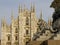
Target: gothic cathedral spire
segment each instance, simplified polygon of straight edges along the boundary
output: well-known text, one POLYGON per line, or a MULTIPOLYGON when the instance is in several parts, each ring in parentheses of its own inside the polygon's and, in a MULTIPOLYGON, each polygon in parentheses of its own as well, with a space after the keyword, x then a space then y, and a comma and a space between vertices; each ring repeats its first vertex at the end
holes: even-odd
POLYGON ((35 4, 31 4, 31 12, 35 12, 35 4))
POLYGON ((41 20, 42 18, 42 11, 41 9, 40 18, 41 20))
POLYGON ((22 12, 22 7, 19 3, 18 11, 19 13, 22 12))
POLYGON ((1 21, 3 27, 7 25, 6 24, 5 15, 4 18, 2 19, 2 23, 1 21))
POLYGON ((24 3, 24 12, 26 9, 26 7, 24 3))
POLYGON ((52 26, 50 25, 52 25, 52 20, 50 19, 48 19, 48 25, 52 26))
POLYGON ((13 9, 11 12, 11 20, 13 20, 14 19, 13 14, 13 9))

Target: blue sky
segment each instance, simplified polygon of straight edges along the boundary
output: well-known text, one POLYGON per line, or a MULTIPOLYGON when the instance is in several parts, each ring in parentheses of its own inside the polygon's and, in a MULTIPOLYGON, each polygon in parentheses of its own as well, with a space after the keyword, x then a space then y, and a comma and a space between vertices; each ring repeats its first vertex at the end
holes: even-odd
POLYGON ((11 22, 11 17, 10 19, 11 15, 11 14, 12 9, 14 13, 14 17, 17 17, 18 15, 18 5, 21 4, 24 6, 24 3, 29 10, 30 8, 31 3, 34 3, 36 8, 36 14, 37 18, 39 18, 41 10, 42 10, 43 18, 45 21, 48 21, 48 18, 51 18, 54 11, 54 9, 52 8, 50 8, 50 6, 53 0, 0 0, 0 26, 1 24, 1 19, 5 16, 6 19, 8 24, 11 22))

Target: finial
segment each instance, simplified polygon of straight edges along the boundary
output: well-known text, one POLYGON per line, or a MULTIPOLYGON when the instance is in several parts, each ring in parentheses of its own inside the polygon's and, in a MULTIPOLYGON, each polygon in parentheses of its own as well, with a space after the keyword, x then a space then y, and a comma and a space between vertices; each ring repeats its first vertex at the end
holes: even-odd
POLYGON ((3 26, 7 24, 6 23, 5 16, 2 18, 2 22, 1 22, 3 26))
POLYGON ((48 25, 50 23, 50 19, 48 17, 48 25))
POLYGON ((22 12, 22 5, 19 4, 18 12, 20 12, 18 13, 22 12))
POLYGON ((50 25, 51 27, 52 23, 51 18, 48 18, 48 25, 50 25))
POLYGON ((31 11, 34 12, 35 12, 35 4, 32 4, 31 2, 31 11))
POLYGON ((15 18, 13 16, 13 9, 11 12, 11 19, 15 18))
POLYGON ((5 19, 5 15, 2 20, 3 20, 3 22, 7 21, 5 19))
POLYGON ((33 8, 35 11, 35 4, 33 4, 33 8))
POLYGON ((26 5, 24 3, 24 12, 26 9, 26 5))
POLYGON ((40 19, 42 19, 42 11, 41 9, 40 15, 40 19))

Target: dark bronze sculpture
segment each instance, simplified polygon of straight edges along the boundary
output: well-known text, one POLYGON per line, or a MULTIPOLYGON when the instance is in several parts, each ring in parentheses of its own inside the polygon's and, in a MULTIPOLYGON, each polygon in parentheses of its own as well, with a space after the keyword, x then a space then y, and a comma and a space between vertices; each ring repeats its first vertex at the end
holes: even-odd
POLYGON ((53 7, 55 9, 55 13, 54 11, 52 18, 53 16, 53 21, 52 24, 53 22, 52 26, 55 32, 53 33, 59 33, 60 31, 60 0, 54 0, 51 5, 50 7, 53 7))
POLYGON ((50 7, 52 7, 56 10, 60 9, 60 0, 54 0, 51 5, 50 7))

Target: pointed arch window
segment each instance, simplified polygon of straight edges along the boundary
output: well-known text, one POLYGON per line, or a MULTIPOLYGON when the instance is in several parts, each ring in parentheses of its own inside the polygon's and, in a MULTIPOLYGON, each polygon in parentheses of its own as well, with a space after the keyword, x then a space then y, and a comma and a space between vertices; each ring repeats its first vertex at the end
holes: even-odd
POLYGON ((14 45, 19 45, 19 42, 15 42, 14 45))
POLYGON ((7 42, 6 45, 11 45, 11 42, 7 42))
POLYGON ((18 33, 18 28, 16 28, 15 31, 15 33, 18 33))
POLYGON ((9 42, 11 40, 11 36, 9 34, 7 38, 8 40, 9 42))
POLYGON ((28 29, 27 31, 26 29, 26 35, 30 34, 29 33, 28 29))
POLYGON ((18 36, 15 36, 15 40, 18 40, 18 36))
POLYGON ((29 19, 30 18, 26 17, 26 25, 29 25, 29 19))

